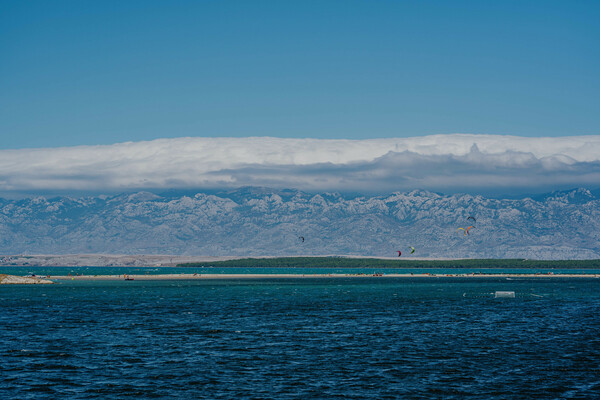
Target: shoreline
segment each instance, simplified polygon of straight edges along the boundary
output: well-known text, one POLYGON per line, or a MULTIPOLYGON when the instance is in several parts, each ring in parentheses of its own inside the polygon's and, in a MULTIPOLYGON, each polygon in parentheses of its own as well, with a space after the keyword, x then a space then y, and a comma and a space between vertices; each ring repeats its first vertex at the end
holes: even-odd
POLYGON ((311 279, 338 278, 476 278, 543 278, 547 279, 556 278, 573 278, 596 279, 600 278, 600 274, 490 274, 474 274, 470 273, 460 274, 437 274, 426 273, 422 274, 168 274, 146 275, 135 275, 131 274, 123 275, 105 275, 47 276, 42 278, 57 281, 123 281, 127 280, 136 281, 157 281, 180 280, 207 280, 230 279, 311 279))
MULTIPOLYGON (((154 255, 140 254, 136 255, 112 254, 67 254, 63 255, 43 254, 22 255, 8 254, 0 255, 0 267, 51 267, 55 266, 60 267, 175 267, 181 264, 196 263, 209 263, 248 259, 246 258, 267 260, 281 258, 286 256, 261 255, 245 256, 234 255, 230 256, 196 256, 166 255, 162 254, 154 255)), ((299 255, 289 256, 293 258, 328 258, 353 260, 358 259, 391 260, 398 260, 398 257, 382 256, 338 255, 325 255, 299 255)), ((458 258, 422 257, 403 257, 403 261, 442 261, 461 260, 458 258)))

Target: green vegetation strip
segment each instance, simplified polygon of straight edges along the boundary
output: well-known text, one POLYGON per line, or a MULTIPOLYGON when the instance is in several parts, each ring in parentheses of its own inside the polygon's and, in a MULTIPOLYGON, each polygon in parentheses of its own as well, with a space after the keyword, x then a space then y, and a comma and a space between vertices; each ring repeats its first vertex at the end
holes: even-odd
POLYGON ((283 257, 281 258, 250 258, 213 262, 199 262, 178 264, 177 267, 234 267, 257 268, 292 268, 296 267, 307 268, 470 268, 514 268, 533 269, 537 268, 588 269, 600 269, 600 260, 538 260, 516 259, 471 259, 449 260, 394 260, 366 258, 320 257, 283 257))

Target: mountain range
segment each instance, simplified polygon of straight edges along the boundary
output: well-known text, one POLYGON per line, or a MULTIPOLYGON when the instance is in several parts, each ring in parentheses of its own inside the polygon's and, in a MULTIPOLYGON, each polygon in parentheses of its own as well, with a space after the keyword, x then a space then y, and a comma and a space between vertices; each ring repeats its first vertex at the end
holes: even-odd
POLYGON ((335 193, 308 193, 296 190, 279 190, 257 187, 245 187, 235 190, 219 192, 159 193, 144 192, 80 197, 36 197, 14 200, 0 199, 0 254, 74 254, 78 253, 199 255, 206 256, 247 256, 348 255, 394 257, 401 251, 402 257, 449 258, 600 259, 600 193, 583 188, 524 198, 494 198, 465 194, 448 195, 420 190, 379 196, 360 196, 335 193), (409 254, 411 245, 415 248, 414 254, 409 254), (460 229, 470 227, 469 234, 460 229))

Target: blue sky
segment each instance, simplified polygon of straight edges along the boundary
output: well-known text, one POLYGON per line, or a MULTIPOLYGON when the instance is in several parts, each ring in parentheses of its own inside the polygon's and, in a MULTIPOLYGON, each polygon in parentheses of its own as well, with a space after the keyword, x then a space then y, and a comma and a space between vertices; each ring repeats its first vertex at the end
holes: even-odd
POLYGON ((351 139, 405 137, 451 133, 505 134, 527 136, 599 135, 600 117, 600 1, 320 1, 0 1, 0 149, 105 144, 186 136, 213 137, 273 136, 277 137, 351 139))

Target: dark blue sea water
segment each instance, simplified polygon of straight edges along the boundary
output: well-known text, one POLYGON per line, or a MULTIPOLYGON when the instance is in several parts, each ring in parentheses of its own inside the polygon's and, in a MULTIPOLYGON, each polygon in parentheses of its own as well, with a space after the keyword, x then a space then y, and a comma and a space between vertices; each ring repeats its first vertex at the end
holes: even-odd
POLYGON ((427 399, 600 398, 600 279, 440 279, 350 278, 346 279, 270 279, 260 280, 65 282, 53 285, 3 285, 0 289, 0 399, 78 399, 153 398, 176 399, 262 398, 427 399), (516 298, 495 299, 493 291, 515 291, 516 298))

